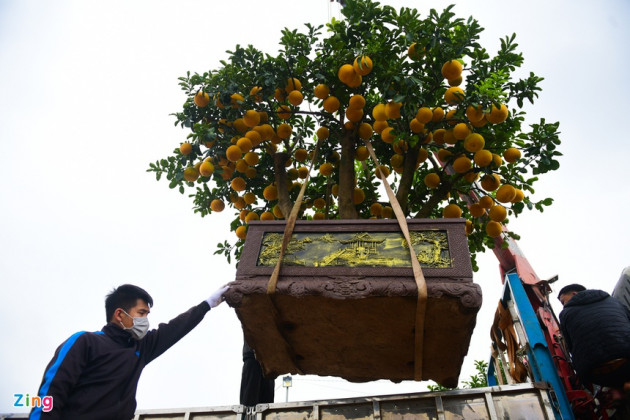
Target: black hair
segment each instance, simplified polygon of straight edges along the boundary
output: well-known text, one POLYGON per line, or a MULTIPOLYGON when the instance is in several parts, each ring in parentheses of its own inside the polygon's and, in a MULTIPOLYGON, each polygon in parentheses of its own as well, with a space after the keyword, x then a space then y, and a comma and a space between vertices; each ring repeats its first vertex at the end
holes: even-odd
POLYGON ((106 316, 106 321, 110 322, 116 309, 121 308, 127 312, 132 308, 137 305, 137 300, 140 299, 144 300, 150 307, 153 305, 153 299, 145 290, 137 286, 129 284, 125 284, 114 289, 107 295, 105 300, 106 316))
POLYGON ((579 284, 569 284, 571 285, 564 286, 560 291, 558 294, 558 298, 559 300, 560 296, 566 293, 573 292, 580 292, 585 290, 587 289, 583 286, 579 284))

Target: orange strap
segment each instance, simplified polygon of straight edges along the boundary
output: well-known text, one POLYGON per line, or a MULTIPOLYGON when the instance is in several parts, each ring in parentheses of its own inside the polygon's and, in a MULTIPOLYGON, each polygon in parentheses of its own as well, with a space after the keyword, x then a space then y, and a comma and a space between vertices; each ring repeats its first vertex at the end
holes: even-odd
MULTIPOLYGON (((407 242, 409 250, 414 277, 418 291, 415 325, 415 350, 414 379, 418 381, 422 381, 423 359, 424 325, 427 301, 427 290, 426 281, 414 249, 411 240, 405 216, 394 193, 386 179, 383 173, 379 169, 378 173, 382 181, 402 232, 407 242)), ((380 166, 371 144, 368 140, 363 140, 377 169, 380 166)))

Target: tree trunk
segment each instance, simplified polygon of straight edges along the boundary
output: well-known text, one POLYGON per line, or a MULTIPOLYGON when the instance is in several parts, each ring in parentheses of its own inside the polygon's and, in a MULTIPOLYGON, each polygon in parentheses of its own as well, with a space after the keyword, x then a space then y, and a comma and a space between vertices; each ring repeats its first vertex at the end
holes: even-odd
POLYGON ((341 140, 341 155, 339 165, 339 188, 338 195, 339 215, 340 219, 354 219, 358 218, 358 213, 354 204, 353 200, 355 176, 354 167, 354 149, 352 131, 345 131, 341 140))
MULTIPOLYGON (((447 197, 452 187, 452 181, 442 182, 441 181, 440 185, 431 196, 423 205, 419 212, 416 214, 415 218, 426 218, 430 216, 432 211, 443 199, 447 197)), ((441 179, 444 175, 443 173, 441 179)))
POLYGON ((409 196, 413 182, 414 174, 416 169, 416 165, 420 144, 417 144, 407 152, 404 163, 403 173, 402 173, 396 197, 401 207, 404 214, 408 216, 408 204, 409 196))
POLYGON ((281 153, 274 153, 273 157, 274 159, 274 169, 275 181, 278 193, 278 205, 285 218, 288 218, 293 207, 293 202, 289 199, 288 178, 285 165, 289 158, 289 154, 283 152, 281 153))

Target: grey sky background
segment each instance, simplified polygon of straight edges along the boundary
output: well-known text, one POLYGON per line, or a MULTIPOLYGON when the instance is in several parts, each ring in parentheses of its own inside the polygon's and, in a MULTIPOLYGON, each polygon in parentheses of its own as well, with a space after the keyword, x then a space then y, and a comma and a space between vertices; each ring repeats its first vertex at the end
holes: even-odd
MULTIPOLYGON (((176 82, 180 75, 217 68, 227 49, 248 44, 274 54, 282 27, 301 28, 303 23, 323 24, 339 10, 327 0, 214 2, 208 1, 74 1, 0 0, 0 327, 0 412, 15 412, 13 393, 36 394, 44 369, 59 344, 77 330, 97 331, 105 324, 104 295, 121 283, 135 283, 149 290, 156 302, 149 319, 155 327, 208 297, 216 288, 234 279, 235 267, 213 254, 216 244, 233 235, 229 230, 230 212, 203 219, 191 212, 192 202, 146 172, 149 163, 169 154, 188 134, 175 126, 171 113, 179 111, 185 99, 176 82)), ((459 3, 454 10, 461 17, 475 16, 486 29, 481 42, 492 55, 499 48, 499 38, 514 33, 525 58, 523 69, 544 77, 542 96, 527 110, 532 124, 541 117, 560 122, 563 156, 560 171, 542 177, 534 198, 554 197, 555 204, 542 214, 530 212, 509 224, 522 238, 519 245, 540 277, 561 276, 554 290, 574 281, 611 292, 624 266, 630 265, 628 210, 630 206, 627 161, 630 154, 627 103, 630 92, 627 81, 630 3, 620 0, 511 2, 482 0, 459 3)), ((210 312, 198 328, 145 369, 137 394, 139 409, 237 404, 241 364, 241 327, 233 310, 225 304, 210 312)), ((425 391, 426 383, 380 381, 356 385, 336 378, 296 377, 288 398, 292 401, 425 391)), ((484 302, 460 380, 466 380, 473 371, 473 361, 489 357, 489 327, 502 287, 496 259, 488 252, 480 258, 481 269, 474 277, 484 291, 484 302)), ((387 1, 382 3, 417 8, 425 16, 429 8, 443 9, 451 2, 433 1, 387 1)), ((276 402, 284 401, 284 389, 276 393, 276 402)))

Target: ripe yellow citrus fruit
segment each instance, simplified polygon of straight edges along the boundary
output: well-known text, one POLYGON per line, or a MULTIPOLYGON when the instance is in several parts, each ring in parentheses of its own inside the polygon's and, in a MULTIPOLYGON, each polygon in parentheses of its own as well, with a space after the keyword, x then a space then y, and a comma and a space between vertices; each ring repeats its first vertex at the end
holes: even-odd
POLYGON ((330 133, 329 129, 326 127, 321 127, 317 130, 316 134, 318 138, 319 139, 324 140, 328 138, 330 133))
POLYGON ((356 149, 355 155, 355 159, 359 161, 363 161, 367 159, 369 155, 368 149, 364 146, 358 146, 356 149))
POLYGON ((361 204, 365 199, 365 195, 364 191, 360 188, 355 188, 353 191, 353 203, 356 205, 361 204))
POLYGON ((364 140, 368 140, 372 137, 373 133, 373 131, 372 126, 368 123, 364 122, 359 125, 358 130, 358 134, 360 138, 364 140))
POLYGON ((442 213, 444 218, 457 218, 461 217, 462 213, 461 209, 458 205, 450 203, 452 204, 449 204, 444 208, 442 213))
POLYGON ((324 84, 318 84, 314 89, 314 96, 322 100, 326 99, 329 95, 330 94, 330 90, 328 86, 324 84))
POLYGON ((252 221, 253 220, 259 220, 259 215, 256 213, 252 211, 247 214, 245 218, 245 222, 248 223, 252 221))
POLYGON ((411 120, 409 124, 410 130, 414 133, 419 133, 424 131, 424 124, 418 121, 417 118, 415 118, 411 120))
POLYGON ((428 187, 433 189, 438 187, 440 183, 440 178, 438 174, 433 172, 428 174, 424 177, 424 184, 428 187))
POLYGON ((351 96, 349 100, 349 108, 358 109, 362 109, 365 107, 366 103, 365 99, 362 95, 358 94, 354 94, 356 95, 351 96))
POLYGON ((252 143, 252 147, 254 147, 258 145, 262 142, 262 137, 260 133, 255 130, 251 130, 245 133, 245 137, 249 139, 252 143))
POLYGON ((295 156, 295 160, 299 162, 303 162, 307 159, 308 155, 308 153, 305 149, 301 148, 297 148, 294 155, 295 156))
POLYGON ((404 156, 396 153, 390 158, 390 163, 393 168, 399 168, 403 166, 404 162, 404 156))
POLYGON ((244 200, 247 205, 253 204, 257 200, 256 195, 252 192, 248 192, 244 194, 243 197, 244 200))
POLYGON ((244 159, 246 163, 250 166, 256 165, 259 162, 259 158, 260 159, 258 154, 254 152, 250 152, 246 153, 243 159, 244 159))
POLYGON ((443 120, 445 115, 444 110, 440 107, 435 107, 432 112, 433 112, 433 115, 431 121, 434 122, 439 122, 443 120))
POLYGON ((245 225, 241 225, 236 228, 235 233, 238 238, 243 240, 246 238, 247 232, 247 228, 245 225))
POLYGON ((240 107, 240 104, 244 101, 244 97, 238 93, 235 93, 230 96, 231 98, 231 104, 232 108, 236 108, 240 107))
POLYGON ((511 147, 507 149, 506 150, 503 155, 504 159, 509 163, 513 163, 517 161, 517 160, 521 158, 521 153, 519 149, 512 147, 511 147))
POLYGON ((428 153, 427 149, 422 148, 418 149, 417 165, 418 165, 425 161, 428 157, 428 153))
POLYGON ((309 170, 307 167, 303 166, 302 166, 298 168, 298 176, 299 178, 304 179, 308 176, 309 170))
POLYGON ((489 165, 493 160, 493 157, 491 152, 485 149, 482 149, 475 152, 474 157, 474 162, 480 167, 485 167, 489 165))
POLYGON ((485 214, 485 210, 483 206, 481 204, 477 203, 472 203, 469 208, 470 214, 474 217, 480 217, 485 214))
POLYGON ((381 121, 377 120, 373 122, 373 129, 375 133, 381 134, 383 130, 389 126, 388 122, 385 120, 381 121))
POLYGON ((388 102, 385 106, 385 111, 388 119, 397 119, 401 117, 401 111, 402 103, 394 102, 388 102))
POLYGON ((286 123, 282 123, 277 127, 276 132, 278 137, 282 139, 287 139, 291 136, 292 130, 292 126, 286 123))
POLYGON ((344 64, 339 68, 338 73, 338 77, 340 81, 347 85, 353 82, 353 79, 358 75, 355 71, 353 66, 349 64, 344 64))
POLYGON ((393 143, 393 148, 394 152, 398 154, 402 154, 406 153, 409 147, 408 143, 404 140, 399 140, 393 143))
POLYGON ((227 148, 226 152, 226 156, 229 161, 233 162, 237 162, 242 156, 242 151, 240 147, 236 145, 232 145, 227 148))
POLYGON ((463 79, 461 75, 459 77, 452 79, 447 79, 449 86, 453 87, 454 86, 460 86, 463 81, 463 79))
POLYGON ((484 114, 482 118, 478 121, 475 122, 471 121, 471 125, 473 125, 473 127, 478 128, 485 126, 487 123, 486 115, 484 114))
POLYGON ((444 98, 447 104, 452 105, 456 105, 462 102, 464 98, 465 93, 460 87, 454 86, 447 89, 444 95, 444 98))
POLYGON ((453 129, 453 133, 456 139, 458 140, 462 140, 466 138, 470 133, 470 131, 467 124, 465 123, 458 123, 453 129))
POLYGON ((493 191, 500 187, 500 179, 498 175, 496 174, 489 174, 484 176, 481 180, 481 185, 484 190, 489 191, 493 191))
POLYGON ((363 56, 361 57, 356 57, 353 63, 353 68, 358 75, 364 76, 368 74, 372 71, 373 67, 373 63, 369 56, 363 56))
POLYGON ((490 208, 488 214, 491 220, 498 222, 502 222, 507 216, 507 211, 505 207, 501 205, 497 204, 490 208))
POLYGON ((214 212, 219 212, 223 211, 225 207, 225 203, 222 200, 218 199, 214 199, 213 201, 212 199, 210 206, 211 210, 216 211, 214 212))
POLYGON ((503 162, 501 157, 497 154, 494 154, 493 152, 493 161, 495 166, 497 167, 501 166, 503 162))
POLYGON ((523 201, 524 197, 524 193, 523 191, 519 189, 515 189, 515 196, 512 200, 512 203, 517 203, 523 201))
POLYGON ((235 168, 238 172, 245 173, 249 166, 245 160, 243 159, 239 159, 236 163, 235 168))
POLYGON ((359 108, 360 109, 351 108, 347 108, 345 114, 349 121, 355 123, 359 122, 362 118, 364 114, 363 109, 359 108))
POLYGON ((185 180, 189 182, 193 182, 197 180, 199 176, 199 174, 198 170, 194 167, 188 167, 184 169, 183 174, 185 180))
POLYGON ((440 161, 445 162, 452 156, 452 152, 450 150, 444 149, 439 149, 437 153, 437 156, 440 161))
POLYGON ((487 224, 485 229, 488 236, 493 237, 497 237, 501 235, 502 231, 502 227, 500 223, 495 221, 489 221, 487 224))
POLYGON ((278 198, 278 194, 277 187, 274 185, 268 185, 263 191, 263 197, 268 201, 272 201, 277 199, 278 198))
POLYGON ((302 86, 300 81, 296 78, 288 78, 286 83, 285 90, 288 94, 289 93, 295 90, 301 90, 302 86))
POLYGON ((252 179, 256 177, 257 175, 257 170, 254 168, 253 167, 249 167, 245 172, 246 177, 250 179, 252 179))
POLYGON ((285 105, 282 105, 278 107, 277 110, 278 117, 282 119, 286 119, 290 118, 291 114, 292 114, 290 109, 289 106, 285 105))
POLYGON ((209 161, 205 161, 200 165, 199 170, 201 176, 206 177, 211 176, 214 171, 214 166, 211 161, 210 163, 209 161))
POLYGON ((478 204, 481 206, 485 209, 489 209, 494 205, 494 201, 492 197, 487 195, 485 196, 480 197, 478 204))
POLYGON ((450 129, 445 131, 443 137, 444 143, 451 145, 453 145, 457 143, 457 140, 452 129, 450 129))
POLYGON ((381 213, 382 218, 392 218, 394 214, 393 210, 391 206, 383 206, 382 215, 381 213))
POLYGON ((444 138, 446 131, 446 130, 441 128, 436 130, 433 133, 433 140, 436 144, 440 145, 445 143, 444 138))
POLYGON ((425 124, 433 120, 433 112, 430 108, 426 107, 421 107, 417 112, 416 117, 416 121, 417 119, 420 123, 425 124))
POLYGON ((483 109, 480 104, 476 107, 472 105, 469 105, 466 110, 466 116, 471 123, 473 123, 481 121, 484 117, 483 109))
POLYGON ((236 145, 241 149, 242 153, 246 153, 250 151, 251 150, 253 146, 251 140, 247 137, 243 137, 238 140, 236 145))
POLYGON ((372 115, 375 120, 378 121, 383 121, 387 120, 386 106, 387 105, 383 104, 378 103, 380 104, 375 105, 372 111, 372 115))
POLYGON ((275 205, 272 210, 273 214, 276 218, 280 219, 284 217, 282 210, 280 209, 279 205, 275 205))
POLYGON ((474 226, 471 220, 466 220, 465 225, 465 229, 466 235, 470 235, 473 231, 474 230, 474 226))
POLYGON ((388 143, 392 143, 395 138, 394 129, 391 127, 387 127, 382 131, 380 135, 383 142, 388 143))
POLYGON ((485 139, 480 134, 476 133, 472 133, 467 135, 464 141, 464 148, 471 153, 475 153, 483 149, 485 145, 485 139))
POLYGON ((247 110, 243 118, 245 125, 251 128, 259 124, 260 122, 260 114, 255 110, 247 110))
POLYGON ((505 184, 497 189, 495 197, 499 202, 504 203, 512 202, 516 195, 516 190, 513 186, 508 184, 505 184))
POLYGON ((334 96, 328 96, 323 102, 323 107, 327 112, 332 113, 336 112, 339 108, 340 107, 340 103, 338 99, 334 96))
POLYGON ((236 191, 239 192, 245 190, 246 186, 246 181, 241 177, 236 177, 232 180, 231 184, 231 188, 236 191))
POLYGON ((262 87, 256 86, 255 86, 251 88, 249 95, 253 97, 256 102, 261 102, 263 98, 262 99, 262 95, 260 95, 261 90, 262 92, 262 87))
POLYGON ((209 104, 210 100, 209 96, 206 92, 199 91, 194 97, 194 101, 195 105, 201 108, 205 107, 209 104))
POLYGON ((287 95, 285 90, 280 88, 276 88, 274 94, 274 98, 279 102, 281 102, 285 100, 287 95))
POLYGON ((375 169, 375 175, 380 179, 381 177, 381 173, 386 179, 390 174, 390 170, 387 166, 383 165, 381 165, 376 168, 375 169))
POLYGON ((321 175, 325 176, 329 176, 332 174, 333 170, 333 165, 329 162, 327 162, 320 165, 319 171, 321 175))
POLYGON ((316 198, 313 202, 313 207, 314 207, 318 209, 323 209, 326 205, 326 201, 322 198, 316 198))
POLYGON ((289 103, 290 103, 295 106, 299 106, 303 101, 303 96, 301 92, 297 90, 294 90, 289 93, 288 98, 289 103))
POLYGON ((464 156, 460 156, 454 160, 452 165, 455 172, 460 173, 464 173, 471 169, 472 165, 471 161, 468 157, 464 156))
POLYGON ((313 220, 324 220, 325 218, 325 214, 322 212, 315 212, 313 215, 313 220))
POLYGON ((380 203, 376 202, 377 203, 373 203, 370 207, 370 214, 376 216, 380 216, 382 213, 383 207, 380 203))
POLYGON ((498 124, 503 122, 507 119, 508 115, 508 111, 507 107, 503 104, 500 105, 500 108, 497 108, 493 103, 490 112, 486 116, 487 121, 493 124, 498 124))
POLYGON ((457 60, 451 60, 444 63, 442 67, 441 72, 444 78, 449 80, 458 78, 461 74, 463 68, 461 63, 457 60))
POLYGON ((187 155, 191 153, 192 151, 192 146, 190 143, 186 142, 181 144, 179 149, 181 154, 183 155, 187 155))
POLYGON ((275 220, 274 214, 268 211, 264 211, 260 216, 260 220, 264 221, 275 220))

